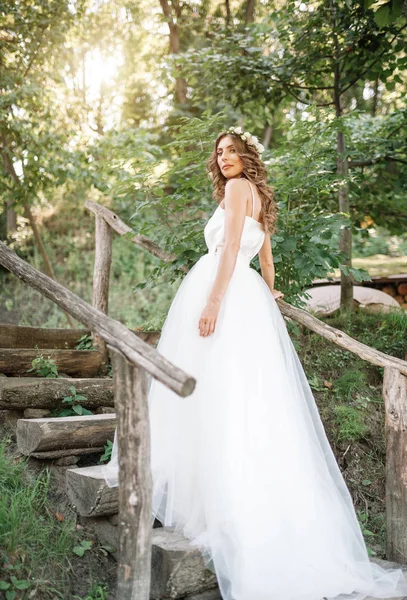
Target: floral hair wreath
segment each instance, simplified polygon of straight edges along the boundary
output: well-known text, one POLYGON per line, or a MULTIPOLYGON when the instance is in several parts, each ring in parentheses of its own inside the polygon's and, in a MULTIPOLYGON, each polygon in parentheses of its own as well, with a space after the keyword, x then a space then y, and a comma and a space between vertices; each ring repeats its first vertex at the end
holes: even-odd
POLYGON ((238 127, 230 127, 227 131, 227 133, 232 134, 238 135, 245 143, 252 146, 256 149, 261 159, 261 155, 265 148, 258 140, 259 139, 248 132, 244 132, 240 126, 238 127))

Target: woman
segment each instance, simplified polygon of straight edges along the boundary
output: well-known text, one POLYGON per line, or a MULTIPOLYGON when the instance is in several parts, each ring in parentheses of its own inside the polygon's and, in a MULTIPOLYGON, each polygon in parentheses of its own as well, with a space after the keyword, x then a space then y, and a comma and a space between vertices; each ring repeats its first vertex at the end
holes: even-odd
MULTIPOLYGON (((269 232, 273 232, 277 210, 271 189, 266 183, 266 170, 261 158, 262 147, 256 138, 236 127, 220 133, 208 164, 214 187, 214 199, 221 201, 203 230, 209 252, 201 257, 185 277, 177 291, 164 324, 157 351, 198 380, 192 395, 183 399, 154 379, 150 380, 149 401, 153 487, 153 517, 188 538, 200 548, 208 567, 216 573, 223 600, 318 600, 324 598, 351 598, 407 596, 407 585, 401 570, 384 570, 370 562, 351 498, 327 440, 311 390, 275 300, 283 295, 274 288, 274 271, 269 232), (249 264, 258 253, 262 277, 249 264)), ((105 468, 105 479, 111 487, 118 484, 117 448, 115 439, 111 462, 105 468)))

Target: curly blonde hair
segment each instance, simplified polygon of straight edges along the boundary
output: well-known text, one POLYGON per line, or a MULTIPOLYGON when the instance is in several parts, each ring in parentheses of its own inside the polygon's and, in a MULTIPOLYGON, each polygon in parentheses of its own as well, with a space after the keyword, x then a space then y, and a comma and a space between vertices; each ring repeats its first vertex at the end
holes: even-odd
POLYGON ((229 136, 233 141, 237 153, 243 163, 243 170, 242 177, 244 177, 257 186, 261 201, 261 208, 259 219, 263 229, 266 233, 271 234, 276 231, 276 224, 278 209, 274 196, 274 191, 267 183, 267 171, 264 163, 255 148, 247 144, 237 135, 222 131, 216 139, 214 149, 207 162, 207 169, 213 185, 213 192, 212 197, 220 204, 224 197, 225 193, 225 186, 228 179, 223 175, 218 163, 217 151, 219 143, 224 137, 229 136))

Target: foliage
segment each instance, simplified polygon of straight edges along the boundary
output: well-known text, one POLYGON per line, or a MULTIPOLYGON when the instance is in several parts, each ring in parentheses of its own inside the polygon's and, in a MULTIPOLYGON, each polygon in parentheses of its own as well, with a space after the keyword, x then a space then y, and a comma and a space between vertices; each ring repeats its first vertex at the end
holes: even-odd
POLYGON ((32 360, 32 368, 28 369, 27 372, 34 372, 38 377, 53 378, 58 377, 58 369, 53 358, 49 355, 46 359, 41 352, 36 358, 32 360))
POLYGON ((81 557, 83 557, 85 553, 91 549, 93 545, 93 542, 88 540, 81 540, 80 544, 74 547, 72 550, 75 554, 81 557))
POLYGON ((113 444, 111 440, 107 440, 107 442, 105 446, 104 447, 104 451, 102 455, 101 455, 99 459, 98 464, 102 464, 108 462, 111 458, 113 444))
POLYGON ((101 585, 96 583, 91 585, 90 588, 89 593, 85 596, 81 598, 78 596, 74 596, 72 600, 108 600, 109 593, 107 585, 101 585))
POLYGON ((343 405, 339 405, 333 408, 334 416, 334 422, 337 428, 336 434, 339 441, 357 441, 363 438, 366 434, 367 428, 363 420, 363 415, 355 407, 343 405))
POLYGON ((62 403, 67 403, 70 407, 63 409, 58 409, 53 412, 53 416, 58 417, 76 416, 89 415, 94 414, 89 410, 83 407, 80 403, 80 401, 87 400, 87 397, 83 395, 77 393, 75 386, 71 385, 69 388, 71 395, 63 398, 62 403))
POLYGON ((77 350, 93 350, 97 349, 93 344, 92 336, 89 334, 85 334, 79 338, 75 346, 76 351, 77 350))
POLYGON ((54 491, 51 487, 51 479, 48 469, 34 476, 27 477, 27 460, 10 454, 9 450, 11 446, 9 437, 3 437, 0 443, 0 537, 2 541, 0 547, 0 596, 6 585, 10 584, 9 592, 19 590, 23 591, 23 582, 28 582, 27 595, 17 595, 16 598, 40 598, 46 600, 54 600, 58 598, 79 597, 74 594, 89 589, 87 600, 102 600, 107 563, 106 554, 113 551, 112 547, 95 544, 89 549, 90 540, 82 539, 81 533, 77 530, 75 521, 69 520, 66 515, 56 512, 49 500, 54 498, 54 491), (98 576, 98 582, 92 581, 93 576, 98 576), (82 577, 77 577, 79 571, 82 577))
POLYGON ((9 592, 23 588, 17 587, 16 581, 27 581, 38 597, 51 587, 48 579, 49 573, 55 571, 53 580, 64 579, 62 566, 73 544, 73 536, 75 529, 75 523, 68 521, 57 522, 46 508, 46 502, 49 486, 49 473, 39 474, 30 486, 24 482, 23 472, 26 460, 12 460, 7 457, 5 451, 7 440, 3 440, 0 445, 0 537, 2 541, 0 552, 0 570, 2 574, 2 581, 11 584, 9 592), (56 575, 57 570, 61 575, 56 575))

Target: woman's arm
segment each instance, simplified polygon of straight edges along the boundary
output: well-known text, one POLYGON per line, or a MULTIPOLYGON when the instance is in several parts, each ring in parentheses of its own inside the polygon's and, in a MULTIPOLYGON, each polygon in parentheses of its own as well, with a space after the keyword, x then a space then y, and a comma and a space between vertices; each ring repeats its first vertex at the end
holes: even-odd
POLYGON ((262 277, 266 282, 268 286, 274 297, 274 298, 283 297, 284 294, 274 289, 275 272, 270 236, 267 234, 265 237, 263 244, 258 254, 262 277))
POLYGON ((198 326, 201 336, 206 336, 210 335, 214 332, 221 303, 226 291, 235 267, 238 253, 240 248, 241 237, 245 221, 248 193, 249 189, 246 182, 239 179, 231 179, 226 183, 225 190, 225 216, 224 243, 219 261, 217 272, 207 303, 201 315, 198 326))
POLYGON ((226 183, 225 190, 225 219, 224 242, 216 276, 208 301, 211 302, 220 303, 226 291, 234 270, 240 246, 243 229, 245 221, 247 200, 249 187, 246 182, 241 179, 231 179, 226 183))

